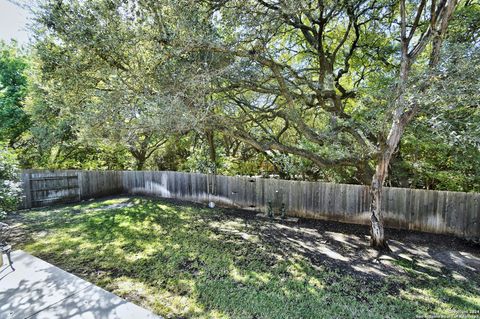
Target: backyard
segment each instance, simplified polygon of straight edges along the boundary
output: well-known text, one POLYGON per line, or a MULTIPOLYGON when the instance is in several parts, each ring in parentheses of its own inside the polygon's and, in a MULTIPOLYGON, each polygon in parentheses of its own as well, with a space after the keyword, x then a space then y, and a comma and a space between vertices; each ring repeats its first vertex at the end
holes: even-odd
POLYGON ((16 249, 21 249, 167 318, 407 318, 438 315, 471 317, 480 316, 480 248, 465 241, 446 236, 388 229, 392 253, 380 254, 368 245, 368 227, 321 221, 301 219, 296 223, 257 218, 254 212, 231 209, 209 208, 201 205, 170 200, 141 197, 113 197, 79 204, 29 210, 10 214, 7 221, 14 226, 11 240, 16 249))
POLYGON ((480 0, 247 0, 37 0, 0 0, 0 318, 44 319, 273 318, 480 318, 480 31, 480 0))

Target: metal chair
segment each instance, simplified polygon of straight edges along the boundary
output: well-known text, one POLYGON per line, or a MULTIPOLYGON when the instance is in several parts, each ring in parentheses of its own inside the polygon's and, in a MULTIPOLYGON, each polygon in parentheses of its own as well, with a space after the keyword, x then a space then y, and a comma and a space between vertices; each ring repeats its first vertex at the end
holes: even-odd
POLYGON ((3 264, 3 254, 6 254, 10 266, 13 271, 15 271, 12 260, 11 259, 11 253, 12 247, 7 242, 7 240, 9 236, 11 231, 11 227, 8 224, 0 222, 0 266, 4 265, 3 264))

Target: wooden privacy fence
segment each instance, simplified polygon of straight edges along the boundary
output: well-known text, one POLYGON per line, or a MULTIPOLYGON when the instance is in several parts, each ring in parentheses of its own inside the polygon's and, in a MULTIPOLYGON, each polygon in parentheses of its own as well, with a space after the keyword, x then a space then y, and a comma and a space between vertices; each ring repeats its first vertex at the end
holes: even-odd
MULTIPOLYGON (((277 215, 283 203, 289 216, 331 220, 349 223, 369 224, 369 213, 370 195, 368 186, 297 181, 244 177, 215 176, 202 174, 161 171, 23 171, 22 176, 25 192, 24 208, 43 206, 60 201, 73 201, 125 193, 181 199, 196 202, 215 202, 218 206, 232 207, 265 212, 270 202, 277 215), (52 177, 62 177, 63 184, 58 185, 58 181, 52 177), (76 179, 71 176, 78 176, 78 183, 71 182, 76 179), (34 181, 49 177, 41 183, 34 181), (44 190, 50 186, 52 190, 44 190)), ((412 189, 385 187, 383 207, 386 225, 390 227, 456 235, 465 238, 480 237, 480 194, 455 192, 418 190, 412 189)))
POLYGON ((24 193, 23 199, 21 204, 22 208, 29 208, 45 206, 61 203, 76 202, 82 200, 123 193, 122 182, 122 172, 114 171, 93 171, 59 170, 51 171, 45 170, 22 170, 21 177, 24 193))

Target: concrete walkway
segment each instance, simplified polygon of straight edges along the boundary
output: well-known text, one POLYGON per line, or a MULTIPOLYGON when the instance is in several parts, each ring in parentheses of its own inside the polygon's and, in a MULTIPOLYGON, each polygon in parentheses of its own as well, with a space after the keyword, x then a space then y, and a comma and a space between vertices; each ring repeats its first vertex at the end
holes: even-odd
POLYGON ((137 319, 160 319, 160 317, 88 282, 58 268, 40 259, 21 251, 14 251, 12 255, 14 271, 9 267, 4 255, 4 264, 0 269, 0 319, 22 318, 49 319, 71 318, 96 319, 132 318, 137 319))

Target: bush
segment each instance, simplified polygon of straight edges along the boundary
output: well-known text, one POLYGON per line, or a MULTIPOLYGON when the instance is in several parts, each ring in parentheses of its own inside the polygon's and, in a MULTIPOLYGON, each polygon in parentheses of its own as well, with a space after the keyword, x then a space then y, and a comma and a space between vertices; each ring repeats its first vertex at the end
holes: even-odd
POLYGON ((5 217, 7 213, 16 209, 20 198, 21 190, 21 186, 19 180, 17 160, 14 154, 6 147, 0 144, 0 219, 5 217))

